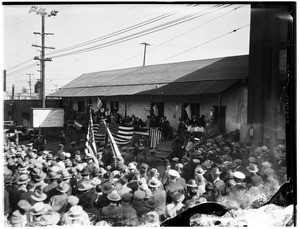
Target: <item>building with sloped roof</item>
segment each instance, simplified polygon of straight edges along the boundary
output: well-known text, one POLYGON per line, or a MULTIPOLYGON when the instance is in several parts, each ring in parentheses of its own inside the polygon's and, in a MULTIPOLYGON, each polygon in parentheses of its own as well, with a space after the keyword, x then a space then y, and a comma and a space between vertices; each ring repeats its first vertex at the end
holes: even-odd
POLYGON ((175 131, 179 123, 178 118, 182 116, 185 118, 187 116, 185 109, 190 104, 191 113, 199 116, 203 114, 209 119, 211 107, 220 108, 220 115, 224 122, 224 126, 227 131, 239 129, 242 124, 247 122, 247 88, 246 83, 248 75, 248 55, 240 55, 242 56, 221 57, 219 58, 146 66, 107 71, 103 71, 83 74, 66 85, 47 97, 61 97, 66 104, 70 99, 79 111, 85 111, 89 103, 94 104, 93 109, 98 110, 96 105, 99 98, 108 110, 112 110, 113 105, 117 107, 119 113, 123 116, 133 114, 145 121, 149 111, 153 113, 153 106, 157 105, 160 116, 166 116, 175 131))

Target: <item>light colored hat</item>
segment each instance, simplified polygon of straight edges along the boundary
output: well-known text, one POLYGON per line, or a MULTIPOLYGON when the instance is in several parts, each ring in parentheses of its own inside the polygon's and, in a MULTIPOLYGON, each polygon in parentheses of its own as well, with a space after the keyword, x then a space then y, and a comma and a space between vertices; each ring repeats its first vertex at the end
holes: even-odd
POLYGON ((169 171, 169 175, 173 177, 179 177, 180 176, 178 172, 178 171, 171 169, 169 171))
POLYGON ((200 166, 197 166, 195 169, 195 173, 201 175, 203 175, 206 171, 207 170, 202 170, 204 169, 200 166))
POLYGON ((114 202, 119 201, 121 200, 121 196, 119 194, 117 190, 113 190, 112 192, 107 195, 107 198, 112 201, 116 201, 114 202))
POLYGON ((91 181, 84 181, 79 185, 78 190, 80 191, 84 191, 89 190, 95 187, 91 184, 91 181))
POLYGON ((241 172, 237 171, 234 172, 234 177, 241 180, 245 179, 245 175, 241 172))
POLYGON ((136 167, 133 163, 129 163, 128 166, 129 171, 131 169, 136 169, 136 167))
POLYGON ((47 197, 47 195, 40 190, 36 189, 33 196, 32 194, 31 197, 31 198, 36 201, 39 202, 40 202, 44 201, 47 197))
POLYGON ((69 216, 73 218, 80 218, 82 213, 83 213, 83 210, 82 206, 78 205, 74 206, 73 205, 70 209, 70 214, 69 216))
POLYGON ((19 211, 14 211, 11 216, 10 219, 10 223, 13 225, 18 224, 24 222, 26 222, 23 217, 19 211))
POLYGON ((74 206, 78 204, 79 202, 79 198, 76 196, 72 195, 68 197, 68 203, 72 206, 74 206))
POLYGON ((259 170, 256 164, 254 164, 250 163, 249 166, 246 167, 246 169, 250 172, 255 173, 259 171, 259 170))
POLYGON ((46 205, 42 202, 38 202, 34 204, 31 209, 31 214, 34 215, 40 215, 44 214, 46 209, 46 205))
POLYGON ((148 185, 150 187, 154 187, 152 188, 159 187, 160 186, 160 182, 157 178, 153 177, 149 180, 148 185))
POLYGON ((143 200, 145 198, 146 194, 144 191, 138 190, 134 192, 134 199, 139 200, 143 200))
POLYGON ((17 182, 17 184, 24 184, 29 182, 30 180, 30 179, 27 174, 22 174, 19 178, 17 182))
POLYGON ((189 179, 186 185, 189 187, 196 188, 199 186, 197 185, 195 180, 193 179, 189 179))
POLYGON ((63 181, 64 182, 59 183, 56 188, 59 192, 64 193, 68 191, 70 187, 69 184, 63 181))

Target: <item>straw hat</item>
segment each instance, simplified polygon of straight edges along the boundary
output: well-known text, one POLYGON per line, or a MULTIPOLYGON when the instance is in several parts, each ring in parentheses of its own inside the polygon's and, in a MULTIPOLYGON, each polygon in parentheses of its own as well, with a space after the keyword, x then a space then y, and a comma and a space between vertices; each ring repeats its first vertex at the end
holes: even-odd
POLYGON ((249 164, 250 165, 245 168, 249 171, 249 172, 254 173, 258 172, 259 170, 256 164, 251 164, 253 163, 249 164))
POLYGON ((157 178, 153 177, 149 180, 148 185, 150 187, 155 188, 160 186, 160 182, 157 178))
POLYGON ((83 213, 83 209, 82 206, 78 205, 74 206, 73 205, 70 209, 70 213, 69 216, 74 219, 80 218, 82 213, 83 213))
POLYGON ((234 172, 234 177, 241 180, 245 179, 245 175, 241 172, 237 171, 234 172))
POLYGON ((68 197, 68 201, 67 199, 69 205, 74 206, 78 204, 79 202, 79 198, 76 196, 72 195, 68 197))
POLYGON ((195 183, 197 182, 193 179, 189 179, 186 185, 189 187, 193 188, 197 188, 199 186, 195 183))
POLYGON ((34 204, 31 209, 31 214, 34 215, 40 215, 44 214, 46 209, 46 205, 42 202, 38 202, 34 204))
POLYGON ((197 166, 195 169, 195 173, 199 175, 203 175, 206 171, 207 170, 202 170, 204 169, 200 166, 197 166))
POLYGON ((17 184, 24 184, 29 182, 30 180, 30 179, 27 174, 22 174, 19 178, 17 182, 17 184))
POLYGON ((78 190, 80 191, 84 191, 89 190, 95 187, 91 184, 91 181, 84 181, 79 185, 78 190))
POLYGON ((47 197, 47 195, 40 190, 36 189, 38 190, 35 190, 34 195, 31 195, 31 198, 36 201, 39 202, 40 202, 44 201, 47 197))
POLYGON ((25 211, 29 211, 31 207, 30 203, 26 200, 20 200, 17 204, 17 205, 19 208, 20 209, 24 210, 25 211))
POLYGON ((169 171, 169 175, 173 177, 179 177, 180 176, 178 171, 171 169, 169 171))
POLYGON ((64 193, 68 191, 70 187, 69 184, 63 181, 64 182, 60 182, 62 183, 58 184, 56 188, 59 192, 64 193))

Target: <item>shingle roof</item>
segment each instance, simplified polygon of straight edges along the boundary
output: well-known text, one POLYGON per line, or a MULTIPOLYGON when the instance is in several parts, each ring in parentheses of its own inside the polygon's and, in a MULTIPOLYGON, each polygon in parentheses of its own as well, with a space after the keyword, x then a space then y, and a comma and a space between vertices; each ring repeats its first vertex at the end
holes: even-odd
POLYGON ((97 96, 132 95, 135 94, 148 94, 153 95, 157 94, 172 95, 186 95, 216 93, 221 92, 239 80, 247 78, 248 74, 248 55, 237 56, 191 61, 140 67, 116 70, 96 72, 92 73, 86 73, 75 79, 56 92, 50 95, 52 97, 74 97, 97 96))

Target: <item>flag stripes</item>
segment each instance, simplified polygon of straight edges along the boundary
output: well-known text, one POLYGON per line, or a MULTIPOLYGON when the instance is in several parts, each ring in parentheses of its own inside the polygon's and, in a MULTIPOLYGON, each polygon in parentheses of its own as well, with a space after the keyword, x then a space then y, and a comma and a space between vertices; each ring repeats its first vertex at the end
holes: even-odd
POLYGON ((192 119, 191 114, 191 108, 190 103, 185 109, 186 112, 189 119, 191 120, 192 119))
POLYGON ((120 126, 116 124, 111 124, 113 123, 109 124, 109 128, 113 137, 117 144, 122 145, 130 143, 132 139, 133 135, 134 127, 120 126))
POLYGON ((159 143, 161 138, 162 132, 162 131, 158 129, 158 127, 154 128, 150 128, 149 130, 150 134, 150 147, 152 148, 156 148, 156 147, 159 143))
POLYGON ((104 123, 103 122, 103 121, 98 122, 100 123, 95 123, 94 126, 93 131, 94 129, 94 133, 95 141, 96 143, 100 143, 104 144, 105 143, 106 133, 106 128, 104 123))
POLYGON ((86 147, 88 152, 88 154, 92 156, 95 163, 98 164, 98 161, 96 156, 97 154, 97 149, 95 141, 94 132, 93 128, 94 130, 93 122, 91 114, 90 115, 90 119, 88 129, 87 135, 86 139, 87 139, 86 143, 86 147))

